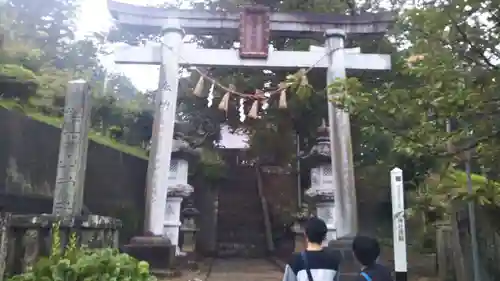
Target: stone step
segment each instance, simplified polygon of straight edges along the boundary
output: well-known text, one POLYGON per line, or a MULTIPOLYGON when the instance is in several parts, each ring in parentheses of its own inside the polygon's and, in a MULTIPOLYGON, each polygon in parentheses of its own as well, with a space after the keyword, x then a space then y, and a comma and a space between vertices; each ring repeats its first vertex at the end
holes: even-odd
POLYGON ((249 238, 256 237, 260 238, 265 237, 264 230, 264 228, 262 227, 247 228, 245 227, 236 228, 228 226, 229 227, 224 228, 220 227, 219 230, 223 233, 220 233, 220 237, 236 237, 249 238))
MULTIPOLYGON (((262 212, 262 208, 261 208, 260 204, 252 203, 246 203, 240 202, 237 200, 231 199, 232 204, 230 205, 226 203, 221 203, 222 200, 230 200, 228 199, 223 199, 219 198, 219 209, 218 213, 221 214, 227 215, 240 214, 240 212, 244 211, 251 212, 262 212), (224 206, 227 204, 229 206, 224 206)), ((254 196, 246 196, 248 197, 244 200, 250 200, 248 199, 254 196)), ((244 214, 248 216, 249 213, 244 214)))
POLYGON ((151 269, 151 272, 156 278, 161 279, 169 279, 177 277, 180 277, 182 274, 180 270, 174 269, 151 269))
MULTIPOLYGON (((227 220, 222 219, 218 221, 218 230, 222 231, 226 233, 228 232, 233 233, 260 233, 264 232, 264 228, 263 223, 262 221, 247 221, 243 222, 239 221, 227 220)), ((225 233, 220 233, 223 234, 225 233)))
POLYGON ((263 213, 255 210, 253 212, 245 214, 246 218, 241 217, 242 213, 238 214, 231 212, 219 212, 219 218, 221 218, 217 221, 222 225, 224 225, 224 223, 230 223, 232 228, 235 228, 242 227, 250 225, 255 226, 259 226, 263 223, 263 219, 259 217, 258 218, 259 213, 263 213))
POLYGON ((255 248, 256 247, 264 249, 266 248, 266 242, 265 237, 261 236, 255 236, 236 235, 232 236, 224 236, 218 237, 217 242, 218 244, 222 245, 226 244, 227 245, 233 245, 231 244, 241 245, 245 247, 255 248))
POLYGON ((259 244, 237 243, 231 243, 223 242, 225 243, 218 242, 218 248, 217 253, 218 257, 228 258, 235 257, 258 258, 265 257, 267 253, 266 249, 259 244))
POLYGON ((224 187, 219 190, 218 205, 217 231, 218 257, 253 257, 257 258, 266 256, 266 245, 264 221, 260 199, 258 193, 254 167, 236 167, 232 165, 229 172, 230 178, 224 183, 224 187))

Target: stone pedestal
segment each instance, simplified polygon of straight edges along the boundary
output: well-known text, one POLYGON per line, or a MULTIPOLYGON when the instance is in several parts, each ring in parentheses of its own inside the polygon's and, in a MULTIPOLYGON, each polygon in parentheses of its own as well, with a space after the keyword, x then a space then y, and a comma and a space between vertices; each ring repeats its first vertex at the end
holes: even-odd
POLYGON ((187 253, 194 253, 196 250, 196 234, 200 231, 196 224, 196 217, 198 217, 200 213, 194 206, 192 200, 188 200, 186 203, 187 206, 182 210, 181 214, 183 219, 182 220, 181 232, 182 234, 181 238, 182 238, 181 246, 181 250, 187 253))
POLYGON ((169 238, 171 242, 176 248, 176 254, 177 256, 180 252, 178 244, 179 242, 179 229, 181 225, 180 218, 180 211, 181 205, 183 198, 179 197, 170 197, 170 195, 167 199, 167 203, 166 207, 164 225, 164 236, 169 238))
POLYGON ((194 226, 187 226, 182 225, 181 228, 182 236, 183 234, 182 249, 180 249, 184 252, 195 252, 196 246, 196 233, 200 230, 194 226))
POLYGON ((119 228, 123 225, 121 221, 114 218, 96 215, 74 216, 62 216, 47 214, 19 215, 13 215, 9 213, 0 213, 3 223, 1 236, 3 245, 1 256, 4 260, 0 260, 0 270, 7 276, 11 276, 26 272, 27 269, 35 265, 40 258, 49 256, 54 245, 52 243, 52 231, 54 227, 58 228, 59 243, 61 251, 70 243, 72 234, 77 234, 78 238, 76 242, 78 247, 83 246, 90 248, 113 248, 118 247, 119 228))
POLYGON ((178 184, 169 186, 167 198, 167 202, 165 211, 164 230, 164 236, 168 238, 173 246, 175 246, 176 250, 176 255, 180 255, 181 253, 179 246, 179 237, 180 227, 182 224, 180 220, 181 216, 181 206, 183 199, 189 196, 193 191, 193 187, 188 184, 178 184))
POLYGON ((328 242, 327 250, 336 252, 341 257, 341 261, 339 271, 339 279, 337 280, 343 281, 358 280, 360 271, 362 266, 356 259, 353 252, 352 247, 354 237, 348 237, 337 238, 336 240, 332 240, 328 242))
POLYGON ((328 230, 326 239, 325 240, 325 245, 327 245, 329 241, 336 240, 337 238, 336 231, 336 227, 335 225, 336 221, 334 213, 335 213, 335 205, 334 201, 321 201, 316 204, 317 214, 317 216, 323 220, 326 224, 328 230))
POLYGON ((312 199, 315 202, 316 208, 317 217, 323 220, 327 227, 327 235, 324 244, 326 247, 330 241, 337 239, 336 227, 335 208, 335 203, 333 194, 335 190, 324 188, 314 187, 307 190, 306 195, 312 199))
POLYGON ((359 272, 362 266, 357 261, 354 256, 352 249, 352 245, 353 239, 349 238, 341 238, 341 239, 329 241, 327 249, 335 252, 341 256, 341 262, 339 270, 340 275, 338 280, 356 280, 359 276, 359 272))
POLYGON ((184 207, 181 212, 182 224, 180 228, 179 246, 181 251, 181 257, 177 258, 177 263, 180 268, 186 269, 191 271, 195 271, 199 269, 198 258, 196 251, 196 234, 199 230, 196 225, 195 218, 199 215, 199 211, 195 208, 193 203, 192 198, 188 198, 183 207, 184 207))
POLYGON ((352 249, 352 245, 353 239, 341 239, 337 240, 333 240, 329 242, 327 246, 329 250, 333 250, 338 252, 342 257, 342 261, 344 262, 351 263, 355 263, 356 261, 352 249))
POLYGON ((149 263, 151 270, 154 274, 164 275, 168 275, 167 272, 173 269, 175 254, 175 247, 168 238, 160 236, 141 236, 132 238, 130 244, 124 246, 124 252, 139 260, 143 260, 149 263))

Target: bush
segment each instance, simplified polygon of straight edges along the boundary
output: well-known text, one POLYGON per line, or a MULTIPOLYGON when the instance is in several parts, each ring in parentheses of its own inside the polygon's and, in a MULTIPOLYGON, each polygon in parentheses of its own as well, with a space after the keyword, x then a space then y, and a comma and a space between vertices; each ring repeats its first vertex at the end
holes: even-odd
POLYGON ((124 131, 121 127, 117 126, 110 126, 108 130, 111 138, 117 141, 121 140, 124 134, 124 131))
POLYGON ((30 269, 26 273, 11 277, 9 281, 93 281, 156 281, 156 278, 149 273, 149 264, 143 261, 139 261, 128 255, 121 253, 116 249, 109 248, 99 249, 88 249, 84 247, 77 247, 77 238, 73 232, 67 247, 62 251, 60 245, 58 226, 56 224, 53 228, 52 242, 52 248, 50 257, 41 259, 30 269))
POLYGON ((219 180, 225 177, 227 172, 227 168, 225 163, 221 156, 214 150, 206 148, 201 150, 200 161, 198 164, 199 173, 201 173, 206 180, 214 182, 219 180))
POLYGON ((0 64, 0 76, 10 78, 20 82, 36 82, 36 75, 30 70, 18 65, 10 64, 0 64))
POLYGON ((37 80, 35 74, 31 71, 21 66, 10 64, 0 64, 0 95, 4 98, 19 100, 22 104, 26 104, 28 102, 29 98, 35 95, 37 87, 37 80))

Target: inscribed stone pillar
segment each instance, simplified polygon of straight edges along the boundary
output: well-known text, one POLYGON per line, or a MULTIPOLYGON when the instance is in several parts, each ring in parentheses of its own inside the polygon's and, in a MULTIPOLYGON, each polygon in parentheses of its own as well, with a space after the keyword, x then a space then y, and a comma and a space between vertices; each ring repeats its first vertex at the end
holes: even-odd
POLYGON ((163 235, 163 226, 166 203, 168 183, 168 174, 166 171, 170 165, 176 108, 176 104, 178 92, 179 53, 182 43, 183 35, 178 19, 168 19, 163 31, 161 76, 160 78, 161 84, 156 98, 155 121, 152 142, 152 153, 150 157, 149 165, 152 165, 149 174, 150 179, 147 180, 147 185, 146 230, 155 235, 163 235))
POLYGON ((91 94, 89 86, 87 82, 82 80, 69 81, 66 95, 63 124, 61 134, 59 155, 53 205, 53 214, 60 215, 80 215, 83 204, 83 192, 87 153, 90 112, 90 102, 91 94))
MULTIPOLYGON (((355 236, 357 232, 357 212, 356 195, 354 181, 354 172, 352 150, 350 122, 348 112, 335 107, 332 102, 328 102, 328 113, 330 128, 330 136, 332 156, 332 160, 333 180, 335 188, 335 203, 336 229, 338 238, 355 236)), ((338 29, 331 29, 326 31, 326 51, 328 55, 329 65, 327 75, 327 84, 329 85, 338 80, 342 80, 346 78, 344 47, 345 31, 338 29)))

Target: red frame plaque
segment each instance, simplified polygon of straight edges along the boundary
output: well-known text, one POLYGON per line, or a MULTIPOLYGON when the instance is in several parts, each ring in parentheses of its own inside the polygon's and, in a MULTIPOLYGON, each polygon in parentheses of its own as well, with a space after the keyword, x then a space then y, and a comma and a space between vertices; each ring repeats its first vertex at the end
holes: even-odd
POLYGON ((270 8, 263 6, 253 6, 251 7, 245 7, 243 11, 240 14, 240 43, 239 54, 241 58, 267 59, 268 55, 268 48, 270 32, 270 8))

